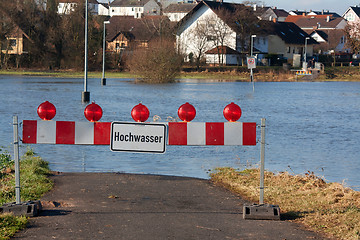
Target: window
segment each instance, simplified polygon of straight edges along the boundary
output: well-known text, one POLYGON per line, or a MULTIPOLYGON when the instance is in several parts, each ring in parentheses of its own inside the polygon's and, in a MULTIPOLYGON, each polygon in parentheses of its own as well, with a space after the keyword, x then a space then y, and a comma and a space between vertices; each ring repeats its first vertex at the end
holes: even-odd
POLYGON ((354 21, 355 19, 354 14, 352 13, 350 13, 346 15, 345 18, 347 21, 354 21))
POLYGON ((16 39, 10 39, 9 44, 10 42, 10 47, 12 47, 12 48, 17 46, 16 39))
POLYGON ((287 53, 290 53, 291 51, 291 47, 288 46, 287 49, 287 53))

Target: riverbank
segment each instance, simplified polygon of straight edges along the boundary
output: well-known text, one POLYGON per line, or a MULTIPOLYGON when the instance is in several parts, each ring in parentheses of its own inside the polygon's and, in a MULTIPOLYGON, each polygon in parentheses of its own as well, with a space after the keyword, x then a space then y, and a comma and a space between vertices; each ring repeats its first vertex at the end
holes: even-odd
MULTIPOLYGON (((43 161, 40 157, 36 156, 32 150, 29 150, 21 157, 20 168, 21 201, 38 200, 44 193, 49 191, 52 188, 53 184, 49 178, 50 171, 47 162, 43 161)), ((15 202, 15 182, 14 163, 11 158, 10 154, 2 152, 0 148, 0 207, 5 203, 15 202)), ((16 216, 9 214, 0 214, 0 240, 8 239, 18 231, 26 227, 28 220, 26 217, 16 216)))
MULTIPOLYGON (((181 79, 209 79, 221 81, 243 81, 245 82, 250 81, 249 71, 244 68, 223 68, 219 69, 213 68, 215 69, 204 69, 200 71, 186 70, 182 71, 179 77, 181 79)), ((277 82, 309 81, 309 79, 301 77, 296 77, 294 71, 285 71, 279 67, 259 67, 254 70, 254 80, 260 82, 277 82)), ((360 81, 360 67, 327 67, 323 73, 317 78, 310 81, 360 81)), ((20 69, 18 70, 0 70, 0 75, 13 75, 17 76, 21 75, 26 76, 52 77, 61 78, 84 78, 84 73, 80 71, 70 70, 46 71, 40 70, 20 69)), ((106 72, 106 78, 136 78, 137 76, 129 72, 109 71, 106 72)), ((102 78, 102 73, 100 72, 88 72, 88 78, 102 78)))
MULTIPOLYGON (((283 218, 299 223, 303 224, 314 231, 319 232, 338 239, 360 239, 360 192, 345 187, 339 183, 328 183, 323 179, 309 172, 304 175, 292 175, 286 172, 275 174, 271 172, 265 172, 265 186, 264 203, 279 205, 281 209, 281 213, 283 218)), ((260 171, 257 169, 247 169, 243 171, 238 171, 232 168, 220 168, 210 175, 213 182, 226 188, 252 202, 258 202, 259 198, 259 187, 260 171)))

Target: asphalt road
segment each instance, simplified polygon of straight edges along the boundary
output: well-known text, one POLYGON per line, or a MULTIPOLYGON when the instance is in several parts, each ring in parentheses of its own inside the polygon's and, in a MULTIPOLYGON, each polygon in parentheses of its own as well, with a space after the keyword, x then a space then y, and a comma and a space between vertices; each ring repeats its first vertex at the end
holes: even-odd
POLYGON ((274 239, 279 240, 302 239, 327 239, 311 231, 305 230, 303 226, 287 221, 255 220, 244 220, 242 215, 244 200, 221 187, 215 186, 207 180, 181 177, 150 175, 138 175, 118 173, 60 173, 52 177, 55 183, 54 189, 42 198, 43 210, 39 216, 30 219, 29 227, 15 235, 14 239, 116 239, 137 240, 182 239, 186 240, 195 239, 274 239))

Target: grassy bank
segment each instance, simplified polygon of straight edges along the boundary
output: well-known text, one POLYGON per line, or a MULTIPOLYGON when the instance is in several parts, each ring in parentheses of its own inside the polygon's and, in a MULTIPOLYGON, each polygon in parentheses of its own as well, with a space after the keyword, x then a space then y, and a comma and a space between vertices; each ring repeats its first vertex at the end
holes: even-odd
MULTIPOLYGON (((286 172, 275 174, 266 171, 265 176, 265 191, 264 202, 266 203, 279 205, 281 210, 282 218, 301 223, 310 229, 338 239, 360 239, 360 192, 347 188, 338 183, 329 183, 309 172, 304 175, 292 175, 286 172)), ((230 168, 219 168, 215 173, 211 174, 212 181, 238 194, 252 202, 258 203, 259 199, 259 185, 260 173, 258 169, 251 169, 240 171, 230 168)))
MULTIPOLYGON (((203 69, 200 71, 193 71, 194 69, 187 71, 183 70, 178 78, 189 79, 201 79, 223 81, 250 81, 250 74, 248 69, 244 67, 239 68, 229 67, 224 67, 219 69, 215 68, 203 69)), ((267 81, 271 82, 288 81, 302 81, 300 77, 296 79, 294 72, 289 71, 285 71, 280 67, 259 67, 254 70, 254 80, 260 82, 267 81)), ((360 81, 360 67, 345 67, 327 67, 322 75, 314 81, 360 81)), ((47 77, 66 78, 84 78, 84 73, 80 71, 68 70, 54 71, 28 70, 20 69, 18 70, 0 70, 0 75, 14 75, 47 77)), ((136 76, 128 72, 108 71, 106 73, 106 78, 135 78, 136 76)), ((88 72, 88 78, 101 78, 102 74, 101 72, 88 72)))
MULTIPOLYGON (((53 185, 51 181, 48 178, 50 171, 47 163, 37 156, 30 149, 21 157, 20 166, 21 201, 34 200, 38 200, 43 194, 51 189, 53 185)), ((13 161, 8 153, 0 152, 0 205, 11 202, 15 202, 15 186, 14 165, 13 161)), ((27 223, 26 217, 17 217, 10 214, 0 214, 0 240, 7 239, 17 231, 25 227, 27 223)))

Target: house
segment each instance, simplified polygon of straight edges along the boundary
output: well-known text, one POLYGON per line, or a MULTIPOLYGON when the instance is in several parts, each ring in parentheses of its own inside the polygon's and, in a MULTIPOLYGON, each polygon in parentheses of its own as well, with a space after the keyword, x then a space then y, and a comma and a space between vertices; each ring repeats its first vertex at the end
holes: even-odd
POLYGON ((253 8, 253 12, 260 20, 261 18, 261 17, 267 10, 271 8, 272 7, 262 6, 264 5, 259 6, 255 4, 251 7, 253 8))
MULTIPOLYGON (((268 47, 267 52, 270 54, 276 54, 285 58, 288 59, 288 62, 292 62, 294 60, 294 56, 299 56, 303 58, 305 52, 307 57, 313 56, 313 47, 318 43, 313 39, 304 31, 295 24, 290 22, 275 22, 269 31, 274 33, 267 35, 268 41, 268 47)), ((254 46, 263 51, 262 47, 254 44, 254 46)))
POLYGON ((360 7, 358 6, 352 6, 354 7, 349 7, 342 16, 344 19, 350 23, 354 22, 358 22, 360 19, 360 7))
POLYGON ((241 54, 237 51, 233 49, 226 46, 221 47, 221 46, 217 47, 209 50, 205 52, 205 59, 207 63, 215 65, 222 61, 218 58, 222 58, 223 63, 226 65, 237 65, 241 62, 239 58, 241 54))
POLYGON ((196 5, 193 3, 178 3, 174 4, 171 4, 163 10, 163 15, 168 17, 172 22, 177 22, 181 20, 187 13, 191 11, 191 9, 195 7, 196 5))
POLYGON ((321 29, 321 30, 328 29, 345 29, 345 28, 347 24, 344 18, 340 17, 334 17, 331 15, 310 15, 304 16, 300 15, 296 16, 291 15, 286 18, 285 22, 292 22, 299 26, 302 29, 306 31, 306 30, 310 30, 321 29))
POLYGON ((131 51, 136 48, 143 47, 148 47, 148 43, 152 40, 158 38, 161 31, 160 26, 166 26, 170 22, 168 18, 164 16, 145 16, 141 19, 135 18, 131 16, 114 16, 109 19, 110 23, 106 26, 107 32, 106 40, 107 44, 106 49, 108 52, 119 53, 123 51, 131 51))
MULTIPOLYGON (((58 14, 69 14, 73 11, 75 10, 75 9, 79 4, 85 2, 81 0, 58 0, 58 14)), ((88 0, 88 8, 91 13, 97 15, 99 11, 99 2, 98 4, 97 0, 88 0)))
POLYGON ((7 12, 0 8, 0 14, 2 22, 0 26, 0 50, 2 54, 9 55, 22 55, 28 53, 29 45, 33 42, 23 29, 19 26, 9 17, 7 12))
POLYGON ((277 19, 278 22, 284 22, 285 20, 289 15, 290 14, 286 11, 282 9, 277 9, 276 7, 274 8, 268 8, 264 13, 259 16, 259 19, 264 20, 274 21, 273 20, 273 19, 277 19))
POLYGON ((29 43, 33 42, 32 41, 29 37, 21 28, 17 26, 13 26, 15 27, 11 30, 10 34, 6 35, 6 40, 2 42, 1 47, 1 51, 3 54, 16 55, 20 55, 28 53, 28 49, 29 43))
POLYGON ((323 15, 291 16, 291 15, 286 18, 286 22, 292 22, 299 26, 303 30, 315 38, 320 40, 320 45, 315 47, 315 51, 319 53, 329 53, 330 51, 341 52, 348 52, 349 50, 346 46, 346 38, 344 30, 347 25, 347 23, 345 19, 341 17, 335 17, 332 15, 323 15))
POLYGON ((98 8, 98 15, 109 16, 110 16, 110 7, 108 3, 99 3, 98 8))
POLYGON ((114 0, 110 5, 110 16, 132 16, 135 18, 140 18, 143 16, 160 15, 160 9, 161 11, 159 4, 154 0, 114 0))
MULTIPOLYGON (((108 45, 107 46, 107 51, 111 52, 115 52, 117 53, 123 50, 128 49, 130 48, 132 43, 134 43, 135 39, 135 38, 134 34, 130 31, 119 31, 118 33, 107 41, 108 45)), ((141 41, 140 39, 140 43, 138 40, 138 45, 143 46, 147 44, 147 41, 141 41)))
POLYGON ((218 52, 219 56, 217 60, 222 59, 221 55, 226 55, 231 53, 231 55, 240 54, 237 58, 237 64, 241 65, 244 58, 250 51, 250 37, 256 33, 252 47, 258 50, 258 59, 259 61, 269 55, 275 55, 287 58, 289 62, 292 62, 294 55, 298 55, 302 56, 306 47, 307 56, 312 56, 313 50, 313 45, 318 43, 315 40, 311 39, 309 35, 293 23, 264 21, 260 21, 253 24, 258 28, 254 33, 246 32, 245 41, 241 41, 244 37, 244 33, 240 32, 238 27, 240 24, 238 20, 234 19, 232 9, 239 8, 247 8, 243 5, 223 2, 202 1, 195 7, 179 22, 176 35, 178 51, 187 56, 185 60, 189 62, 189 55, 199 57, 206 54, 207 63, 215 64, 208 55, 218 52), (216 30, 210 27, 218 25, 216 30), (230 14, 220 13, 225 10, 230 14), (222 37, 219 35, 220 31, 224 33, 222 37))

